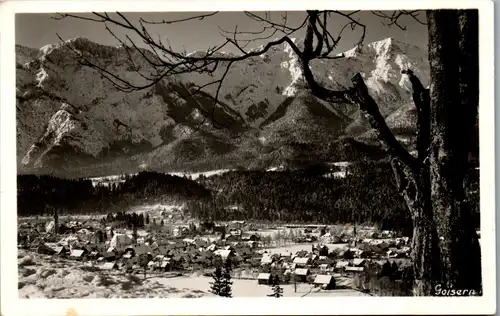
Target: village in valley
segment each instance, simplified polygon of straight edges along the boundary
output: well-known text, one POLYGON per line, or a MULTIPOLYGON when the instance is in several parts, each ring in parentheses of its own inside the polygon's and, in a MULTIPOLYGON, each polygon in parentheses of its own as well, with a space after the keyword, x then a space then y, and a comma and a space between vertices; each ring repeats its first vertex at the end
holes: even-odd
MULTIPOLYGON (((199 222, 186 217, 187 211, 181 207, 164 207, 156 205, 140 213, 121 213, 104 216, 58 216, 56 211, 52 217, 34 217, 19 219, 18 238, 20 278, 19 285, 21 297, 24 289, 27 297, 33 296, 33 286, 40 286, 40 279, 61 278, 55 270, 42 272, 29 268, 42 263, 36 261, 50 261, 53 268, 56 262, 65 267, 74 267, 67 274, 79 269, 99 275, 112 275, 139 283, 146 281, 193 289, 196 294, 186 297, 196 297, 213 294, 223 296, 213 290, 218 267, 225 267, 232 286, 232 296, 278 296, 379 295, 408 295, 412 277, 412 270, 409 264, 409 239, 390 231, 380 231, 373 227, 349 225, 279 225, 253 223, 242 221, 214 222, 199 222)), ((65 297, 65 292, 48 284, 42 285, 43 291, 42 297, 65 297)), ((86 280, 96 279, 87 275, 86 280)))
POLYGON ((129 12, 16 13, 16 180, 10 179, 8 190, 16 190, 15 212, 17 221, 17 261, 18 299, 142 298, 266 298, 364 296, 434 296, 449 292, 435 290, 438 283, 452 289, 471 288, 482 296, 485 279, 480 230, 492 232, 482 226, 479 154, 479 78, 477 16, 476 10, 348 11, 310 9, 306 11, 129 12), (456 60, 443 57, 461 50, 456 60), (446 107, 459 103, 458 114, 446 107), (397 23, 400 17, 408 18, 404 26, 397 23))

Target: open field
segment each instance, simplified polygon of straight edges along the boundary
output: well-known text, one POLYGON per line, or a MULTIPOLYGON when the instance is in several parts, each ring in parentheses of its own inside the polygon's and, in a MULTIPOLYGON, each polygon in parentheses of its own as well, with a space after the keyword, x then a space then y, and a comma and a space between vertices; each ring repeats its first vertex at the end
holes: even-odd
MULTIPOLYGON (((18 254, 19 274, 18 278, 19 298, 139 298, 196 297, 213 296, 209 291, 212 278, 196 275, 173 277, 161 274, 147 274, 145 280, 143 274, 132 275, 114 270, 101 270, 97 267, 71 260, 67 260, 55 257, 31 253, 20 250, 18 254)), ((357 291, 348 289, 322 290, 307 284, 298 284, 296 293, 293 284, 282 284, 284 297, 320 296, 364 296, 369 295, 357 291)), ((256 280, 233 279, 232 292, 234 297, 265 297, 273 292, 269 285, 259 285, 256 280)), ((347 278, 343 279, 336 276, 339 285, 346 283, 347 278)))
MULTIPOLYGON (((366 296, 367 294, 357 291, 348 289, 326 290, 321 290, 308 284, 298 283, 297 286, 297 292, 294 291, 294 284, 286 284, 280 285, 283 289, 283 293, 284 297, 296 297, 309 296, 319 297, 326 296, 366 296)), ((213 278, 202 276, 182 276, 178 277, 165 279, 166 278, 151 278, 151 280, 167 286, 171 286, 184 290, 190 289, 203 291, 207 291, 210 287, 210 283, 213 278)), ((232 279, 232 291, 233 297, 265 297, 272 293, 272 288, 267 285, 259 285, 256 280, 252 280, 232 279)))

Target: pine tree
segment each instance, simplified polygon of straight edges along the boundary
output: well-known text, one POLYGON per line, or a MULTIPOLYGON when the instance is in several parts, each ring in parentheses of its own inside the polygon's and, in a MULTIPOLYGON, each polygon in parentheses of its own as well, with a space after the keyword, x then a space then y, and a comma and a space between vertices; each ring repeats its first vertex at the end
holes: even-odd
POLYGON ((222 285, 221 292, 220 296, 227 297, 232 297, 232 289, 231 287, 233 282, 231 280, 231 273, 232 269, 230 259, 229 261, 229 258, 225 260, 224 269, 222 276, 222 285))
POLYGON ((58 217, 59 219, 58 214, 57 208, 54 208, 54 235, 57 236, 58 232, 59 224, 58 217))
POLYGON ((146 279, 147 267, 148 267, 149 259, 147 255, 148 254, 141 254, 138 259, 138 262, 139 266, 143 268, 144 275, 144 279, 146 279))
POLYGON ((213 278, 213 282, 210 282, 210 292, 216 295, 221 296, 222 286, 222 271, 221 267, 217 267, 214 272, 212 276, 213 278))
POLYGON ((273 292, 272 296, 278 298, 283 296, 283 288, 280 287, 280 283, 278 275, 275 275, 273 281, 273 285, 272 290, 273 288, 273 292))
POLYGON ((147 214, 145 220, 146 225, 149 225, 150 219, 149 218, 149 214, 147 214))
POLYGON ((137 228, 137 227, 134 223, 133 228, 133 233, 134 243, 138 244, 137 243, 138 235, 137 228))

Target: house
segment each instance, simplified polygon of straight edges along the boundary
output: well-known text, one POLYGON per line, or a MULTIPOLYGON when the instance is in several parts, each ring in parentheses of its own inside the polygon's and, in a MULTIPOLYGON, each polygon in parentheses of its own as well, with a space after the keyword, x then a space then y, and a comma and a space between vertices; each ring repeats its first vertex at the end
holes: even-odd
POLYGON ((163 255, 158 255, 154 257, 153 260, 154 261, 161 261, 166 257, 163 255))
POLYGON ((116 259, 117 255, 117 251, 111 248, 103 254, 105 260, 108 261, 114 261, 116 259))
POLYGON ((344 269, 345 272, 351 276, 354 276, 361 273, 365 271, 365 268, 363 267, 356 267, 346 266, 344 269))
POLYGON ((149 261, 147 265, 147 267, 151 270, 155 269, 160 266, 160 263, 158 262, 153 261, 149 261))
POLYGON ((232 235, 239 238, 241 237, 242 233, 241 229, 232 229, 229 231, 230 235, 232 235))
POLYGON ((310 264, 311 260, 311 258, 305 257, 296 257, 295 259, 294 257, 293 264, 294 262, 297 266, 304 267, 309 264, 310 264))
POLYGON ((117 263, 115 262, 107 262, 100 266, 101 271, 102 270, 108 270, 117 269, 118 267, 117 263))
POLYGON ((273 258, 268 254, 264 254, 262 257, 261 262, 260 260, 261 265, 270 264, 273 262, 273 258))
POLYGON ((329 267, 328 268, 328 264, 320 264, 319 267, 321 271, 325 272, 327 271, 329 267))
POLYGON ((205 249, 212 252, 216 251, 218 247, 217 246, 216 244, 212 244, 210 245, 205 249))
POLYGON ((219 256, 224 260, 233 256, 234 254, 233 250, 216 250, 214 253, 214 255, 219 256))
POLYGON ((310 273, 309 269, 301 268, 296 268, 294 274, 296 283, 297 282, 305 282, 307 281, 307 277, 310 273))
POLYGON ((126 253, 122 256, 122 258, 127 259, 133 258, 132 257, 132 253, 128 252, 126 253))
POLYGON ((83 249, 76 249, 71 251, 70 256, 72 258, 78 259, 82 258, 85 253, 85 250, 83 249))
POLYGON ((236 241, 240 239, 240 237, 235 235, 229 234, 231 235, 226 236, 225 239, 228 242, 232 242, 236 241))
POLYGON ((38 247, 36 247, 36 252, 40 253, 41 254, 51 255, 55 254, 55 250, 47 245, 42 243, 43 244, 38 245, 38 247))
POLYGON ((69 248, 68 248, 64 246, 56 246, 52 249, 54 249, 56 255, 66 255, 70 253, 70 252, 69 248))
POLYGON ((327 233, 321 236, 320 238, 323 243, 331 243, 332 239, 333 236, 332 236, 330 232, 327 232, 327 233))
POLYGON ((186 238, 182 240, 184 244, 185 245, 189 245, 194 243, 195 241, 194 239, 186 238))
POLYGON ((258 278, 257 276, 258 284, 260 285, 265 284, 263 285, 267 285, 269 284, 269 280, 271 275, 270 273, 259 273, 258 278))
POLYGON ((323 246, 318 246, 314 249, 316 254, 320 256, 327 256, 329 253, 329 248, 325 245, 321 245, 323 246))
POLYGON ((146 254, 152 250, 147 246, 143 244, 142 244, 134 247, 134 251, 137 256, 141 255, 142 254, 146 254))
POLYGON ((256 241, 247 241, 245 242, 251 249, 255 249, 258 245, 258 242, 256 241))
POLYGON ((165 271, 169 270, 172 267, 170 259, 166 258, 168 260, 165 260, 161 261, 160 265, 160 269, 163 269, 165 271))
POLYGON ((260 236, 256 234, 242 234, 242 238, 240 238, 244 241, 250 241, 255 242, 260 240, 260 236))
POLYGON ((292 254, 291 252, 283 252, 280 254, 281 258, 282 258, 286 260, 291 260, 292 254))
POLYGON ((319 260, 319 256, 315 254, 310 254, 309 257, 311 259, 311 263, 316 261, 319 260))
POLYGON ((335 266, 334 271, 337 272, 344 272, 344 268, 348 266, 349 264, 349 262, 347 261, 338 261, 335 266))
POLYGON ((392 232, 388 230, 385 230, 381 232, 381 237, 384 238, 392 238, 393 236, 393 232, 392 232))
POLYGON ((203 239, 199 238, 196 238, 194 242, 197 247, 205 247, 207 245, 207 241, 203 239))
POLYGON ((330 290, 334 289, 336 284, 335 280, 332 275, 317 275, 315 278, 314 282, 313 282, 315 286, 318 286, 325 290, 330 290))
POLYGON ((349 239, 348 242, 348 246, 351 247, 356 247, 358 243, 359 242, 355 239, 349 239))
POLYGON ((115 234, 112 238, 110 242, 110 247, 112 247, 116 249, 121 252, 123 252, 129 245, 133 244, 133 240, 127 235, 123 234, 115 234))
POLYGON ((365 265, 366 264, 366 260, 361 258, 355 258, 354 260, 353 258, 352 264, 353 262, 353 266, 360 267, 365 265))
POLYGON ((301 251, 297 251, 295 255, 297 257, 304 257, 309 253, 305 250, 299 250, 301 251))
POLYGON ((231 228, 236 229, 240 229, 245 225, 245 221, 239 221, 235 220, 230 223, 229 223, 228 227, 231 228))
POLYGON ((252 255, 253 252, 249 247, 245 246, 238 249, 237 252, 241 257, 246 258, 252 255))

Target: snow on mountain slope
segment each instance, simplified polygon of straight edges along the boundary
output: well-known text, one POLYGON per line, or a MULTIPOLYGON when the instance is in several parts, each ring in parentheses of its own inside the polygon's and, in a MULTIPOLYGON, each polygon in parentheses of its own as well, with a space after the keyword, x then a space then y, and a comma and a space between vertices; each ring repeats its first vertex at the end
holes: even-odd
MULTIPOLYGON (((201 95, 191 95, 194 89, 219 77, 225 68, 223 63, 211 78, 208 74, 189 73, 166 79, 153 87, 140 91, 125 93, 117 90, 96 71, 80 65, 69 50, 62 44, 45 45, 39 50, 16 46, 17 79, 18 167, 22 170, 47 167, 56 162, 67 164, 98 163, 106 157, 110 161, 128 156, 131 164, 145 164, 144 159, 162 163, 223 155, 235 150, 235 143, 230 136, 254 129, 263 129, 264 138, 272 136, 276 141, 287 142, 288 138, 280 135, 307 137, 306 131, 321 134, 314 130, 333 124, 337 134, 341 134, 349 123, 366 129, 366 122, 358 121, 358 110, 347 104, 325 104, 308 95, 295 54, 287 44, 271 48, 266 54, 232 64, 219 94, 219 104, 214 104, 213 96, 217 85, 208 86, 201 95), (209 122, 214 120, 226 128, 215 130, 209 122), (311 105, 299 111, 300 106, 306 103, 311 105)), ((311 66, 318 82, 332 89, 345 89, 351 86, 350 79, 357 71, 363 74, 370 91, 386 117, 411 100, 409 83, 400 72, 407 67, 411 68, 424 84, 428 85, 429 69, 425 50, 389 38, 347 51, 342 59, 314 61, 311 66)), ((77 50, 110 72, 142 85, 144 80, 127 61, 128 55, 125 48, 99 45, 84 38, 76 38, 69 41, 77 50)), ((136 51, 132 56, 136 65, 146 72, 153 70, 136 51)))

